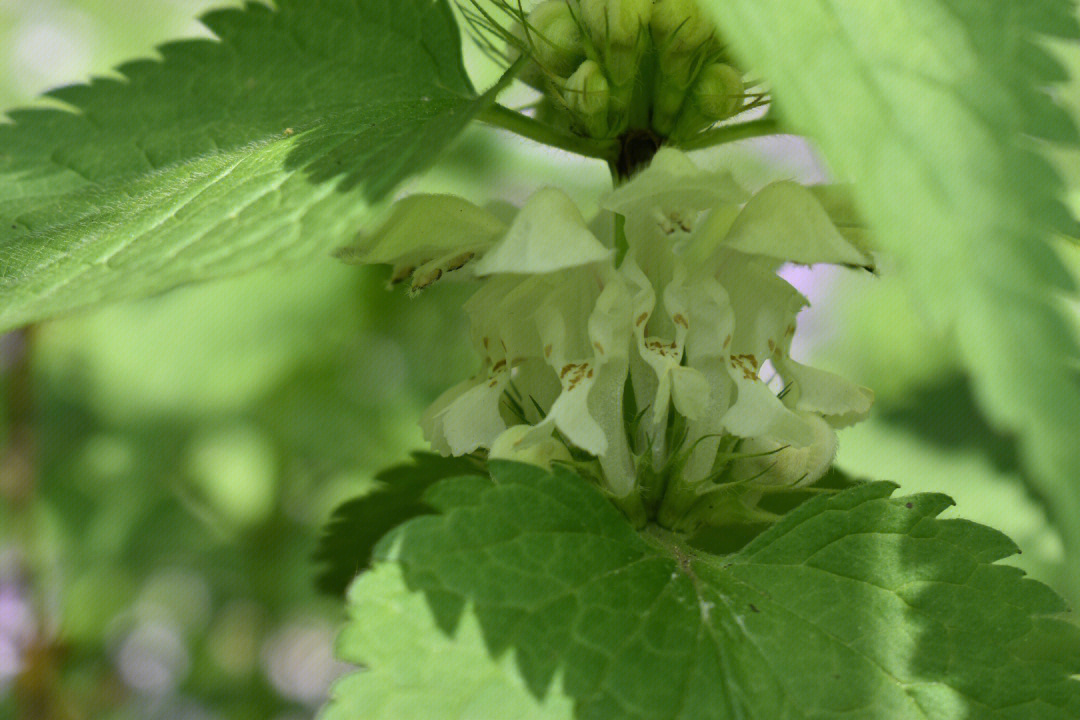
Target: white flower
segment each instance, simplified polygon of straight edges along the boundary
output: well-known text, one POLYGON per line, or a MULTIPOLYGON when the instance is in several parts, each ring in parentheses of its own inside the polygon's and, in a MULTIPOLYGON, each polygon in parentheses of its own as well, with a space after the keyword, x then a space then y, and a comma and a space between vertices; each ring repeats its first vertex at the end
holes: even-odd
POLYGON ((474 377, 447 391, 427 410, 421 423, 426 437, 439 452, 462 455, 484 447, 497 457, 531 458, 540 464, 566 458, 553 449, 556 438, 597 458, 606 488, 617 497, 635 492, 642 462, 657 470, 677 466, 682 484, 704 488, 723 466, 733 438, 739 446, 730 465, 728 481, 791 485, 815 481, 831 463, 837 443, 833 427, 855 421, 868 413, 873 394, 837 376, 796 362, 788 356, 797 314, 807 301, 775 272, 783 262, 867 265, 871 260, 845 240, 809 191, 792 182, 773 183, 752 196, 727 174, 702 171, 679 151, 662 148, 649 168, 604 198, 603 209, 625 216, 626 256, 616 268, 614 251, 594 234, 569 196, 550 187, 537 192, 508 224, 486 209, 444 196, 419 196, 402 201, 385 226, 352 254, 361 260, 393 263, 396 276, 414 267, 413 288, 426 286, 427 275, 470 256, 459 268, 483 282, 466 306, 482 368, 474 377), (785 383, 780 396, 761 374, 767 360, 785 383), (627 403, 638 410, 629 423, 627 403))
POLYGON ((572 459, 565 445, 549 435, 538 441, 535 437, 535 426, 520 424, 511 427, 497 437, 490 450, 489 458, 510 460, 527 463, 550 469, 552 462, 570 463, 572 459))

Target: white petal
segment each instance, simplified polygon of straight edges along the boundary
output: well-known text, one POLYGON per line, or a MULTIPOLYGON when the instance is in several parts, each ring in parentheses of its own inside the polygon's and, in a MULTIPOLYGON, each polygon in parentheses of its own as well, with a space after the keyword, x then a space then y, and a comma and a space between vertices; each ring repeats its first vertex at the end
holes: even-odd
POLYGON ((607 485, 616 495, 623 496, 632 490, 637 477, 627 438, 623 413, 623 398, 629 362, 627 356, 610 360, 598 368, 596 381, 590 391, 588 403, 589 412, 602 430, 606 443, 606 449, 598 455, 607 485))
POLYGON ((657 382, 655 397, 651 399, 653 426, 660 427, 665 421, 671 396, 671 372, 673 368, 678 367, 681 360, 681 349, 675 347, 673 343, 656 338, 645 338, 643 344, 639 346, 639 352, 643 360, 651 367, 655 374, 657 382))
POLYGON ((457 196, 432 194, 420 194, 407 197, 395 203, 387 220, 374 232, 361 238, 357 246, 339 251, 339 257, 347 261, 362 264, 391 264, 403 269, 414 268, 438 258, 452 258, 468 253, 479 253, 493 244, 496 238, 506 230, 506 225, 491 212, 457 196))
POLYGON ((802 447, 811 444, 814 438, 813 430, 804 418, 786 407, 763 381, 747 378, 737 371, 731 375, 736 387, 736 401, 723 416, 723 423, 728 432, 741 437, 748 438, 759 436, 768 436, 783 444, 802 447))
POLYGON ((647 168, 603 199, 600 205, 605 209, 625 215, 636 211, 648 214, 651 208, 659 208, 665 211, 702 211, 721 203, 744 203, 749 195, 740 187, 729 173, 718 173, 701 170, 683 152, 670 148, 661 148, 647 168))
POLYGON ((735 316, 734 334, 730 346, 731 355, 751 356, 754 365, 759 366, 768 358, 787 349, 795 330, 795 317, 807 303, 806 299, 794 288, 760 260, 730 250, 724 257, 724 261, 718 274, 718 280, 728 293, 735 316))
POLYGON ((630 287, 622 274, 611 270, 606 276, 605 286, 597 299, 588 319, 587 327, 590 340, 599 358, 628 357, 632 335, 634 303, 630 287))
POLYGON ((568 462, 572 459, 566 447, 548 432, 545 437, 537 435, 531 425, 516 425, 506 429, 492 443, 489 455, 489 459, 503 459, 532 464, 549 470, 553 461, 568 462))
POLYGON ((737 217, 723 240, 723 244, 745 253, 767 256, 783 262, 788 261, 803 264, 827 263, 857 265, 869 265, 870 259, 843 238, 825 211, 811 192, 798 183, 784 181, 767 185, 749 201, 737 217))
POLYGON ((674 405, 677 411, 689 420, 697 420, 703 418, 708 412, 710 408, 710 397, 711 391, 709 382, 703 374, 694 368, 679 366, 671 369, 671 392, 674 405))
POLYGON ((835 427, 844 427, 865 418, 869 412, 874 398, 873 391, 832 373, 803 365, 788 358, 776 362, 780 374, 792 384, 790 392, 795 401, 793 406, 798 410, 822 414, 835 427))
POLYGON ((552 406, 547 417, 537 428, 552 424, 574 445, 594 455, 600 456, 607 450, 607 440, 603 429, 589 411, 588 399, 590 391, 596 380, 596 369, 590 362, 565 365, 560 373, 563 390, 552 406))
POLYGON ((612 250, 603 246, 588 228, 579 210, 571 198, 561 191, 553 188, 546 188, 534 193, 521 210, 502 239, 474 265, 474 272, 479 275, 499 273, 546 273, 605 260, 612 256, 612 250))
POLYGON ((686 310, 681 285, 685 275, 680 271, 676 272, 676 282, 672 282, 665 292, 665 312, 654 313, 655 292, 649 278, 635 265, 633 256, 629 255, 621 270, 628 279, 628 284, 635 289, 632 300, 637 354, 655 373, 655 383, 649 381, 648 386, 656 389, 653 397, 639 397, 639 407, 651 407, 653 432, 657 432, 666 422, 671 396, 671 371, 681 364, 686 334, 687 321, 685 315, 686 310))
POLYGON ((733 338, 735 317, 730 298, 724 287, 711 277, 704 277, 688 285, 686 303, 689 320, 689 326, 686 342, 686 350, 691 366, 705 358, 722 358, 726 360, 729 354, 728 349, 733 338))
POLYGON ((538 342, 535 338, 535 330, 528 332, 532 328, 531 321, 528 325, 508 324, 507 318, 513 316, 519 304, 514 300, 522 294, 523 281, 520 277, 501 276, 486 280, 476 293, 465 302, 464 308, 470 318, 474 345, 489 366, 499 361, 506 361, 508 357, 517 354, 527 355, 529 350, 536 351, 538 342))
POLYGON ((625 430, 623 398, 629 365, 630 348, 633 341, 633 299, 629 285, 621 274, 611 271, 606 286, 597 300, 588 322, 589 336, 596 350, 597 376, 589 395, 588 410, 602 430, 606 441, 606 448, 599 458, 608 487, 617 495, 625 495, 633 489, 636 473, 625 430))
POLYGON ((739 458, 731 463, 731 479, 735 481, 750 481, 758 485, 804 486, 815 483, 831 466, 837 450, 837 439, 834 429, 818 416, 804 413, 803 418, 812 434, 812 441, 805 446, 797 447, 767 437, 749 439, 740 446, 739 452, 759 456, 739 458))
MULTIPOLYGON (((684 478, 700 479, 710 471, 718 443, 718 439, 701 440, 706 436, 717 435, 725 429, 721 420, 729 408, 734 395, 734 386, 730 374, 728 349, 734 332, 734 316, 728 296, 723 287, 711 277, 700 276, 684 285, 685 303, 689 324, 686 340, 686 354, 689 367, 699 373, 705 384, 705 389, 691 391, 706 405, 698 408, 681 401, 687 407, 682 412, 692 419, 688 425, 687 446, 697 448, 684 469, 684 478)), ((675 395, 678 403, 681 390, 676 389, 675 395)))
POLYGON ((599 282, 584 270, 570 269, 559 274, 560 282, 552 284, 544 297, 536 302, 535 309, 536 325, 543 348, 544 355, 555 368, 561 371, 562 365, 590 358, 595 353, 588 331, 588 318, 600 292, 599 282))
POLYGON ((874 269, 873 256, 874 245, 865 222, 855 206, 850 185, 832 184, 830 185, 810 185, 805 187, 815 198, 831 219, 841 236, 871 261, 867 268, 874 269))
POLYGON ((656 295, 648 278, 637 264, 633 252, 627 254, 618 270, 630 294, 631 306, 632 328, 636 338, 634 343, 635 351, 630 354, 630 371, 636 406, 641 410, 653 407, 657 386, 656 373, 644 360, 642 356, 645 329, 655 307, 656 295))
MULTIPOLYGON (((558 307, 559 297, 566 303, 577 301, 591 304, 596 292, 579 272, 568 270, 563 272, 534 276, 500 275, 489 278, 475 295, 466 302, 465 307, 472 320, 473 340, 481 354, 493 363, 504 360, 513 366, 527 357, 541 357, 544 352, 544 331, 557 332, 551 328, 553 322, 564 322, 565 308, 558 307)), ((579 345, 588 346, 582 317, 575 322, 580 329, 576 336, 579 345)), ((559 338, 565 338, 566 332, 560 332, 559 338)))
POLYGON ((615 468, 625 468, 630 462, 622 425, 622 391, 627 371, 629 346, 631 338, 631 297, 625 282, 612 272, 606 287, 590 304, 575 303, 573 295, 562 294, 542 314, 541 332, 545 342, 545 353, 557 372, 562 386, 562 392, 552 405, 547 418, 537 427, 553 424, 574 445, 597 456, 615 468), (586 342, 576 338, 580 330, 573 324, 582 322, 582 308, 593 307, 588 317, 586 342), (588 360, 573 360, 573 350, 581 351, 588 360))
POLYGON ((735 220, 743 210, 740 205, 731 203, 716 206, 701 218, 693 230, 692 235, 677 246, 688 262, 715 268, 716 264, 716 252, 723 244, 735 220))
POLYGON ((684 468, 683 477, 691 483, 702 479, 710 473, 720 441, 719 435, 726 430, 723 420, 733 400, 735 387, 727 369, 727 358, 707 357, 696 361, 693 366, 706 380, 709 392, 708 397, 709 404, 705 411, 699 418, 688 423, 685 447, 693 447, 694 451, 684 468))
POLYGON ((505 368, 490 376, 468 381, 452 388, 438 398, 424 415, 421 424, 426 439, 439 451, 457 456, 467 454, 481 447, 489 447, 507 427, 499 411, 500 399, 510 377, 505 368))
POLYGON ((625 283, 630 294, 634 328, 638 332, 643 332, 646 324, 655 309, 656 293, 650 280, 637 263, 634 253, 628 253, 618 271, 625 283))
POLYGON ((439 395, 434 402, 425 409, 419 422, 425 440, 429 442, 433 449, 443 455, 451 455, 452 451, 446 440, 443 430, 442 416, 448 406, 463 394, 476 385, 477 380, 473 378, 456 384, 439 395))

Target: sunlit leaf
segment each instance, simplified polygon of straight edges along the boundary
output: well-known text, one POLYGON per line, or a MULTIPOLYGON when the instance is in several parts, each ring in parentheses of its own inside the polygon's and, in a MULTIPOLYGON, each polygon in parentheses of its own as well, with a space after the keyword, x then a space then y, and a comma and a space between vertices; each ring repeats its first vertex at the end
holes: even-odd
MULTIPOLYGON (((1013 553, 1016 547, 1000 533, 966 521, 935 518, 952 501, 938 494, 893 498, 894 484, 872 483, 805 503, 736 554, 721 557, 693 551, 677 537, 656 528, 639 534, 596 488, 565 470, 550 474, 532 466, 492 462, 492 476, 449 479, 431 487, 424 499, 443 514, 412 519, 379 544, 377 557, 401 565, 407 586, 422 592, 442 631, 453 633, 477 619, 493 656, 512 651, 525 681, 536 697, 561 691, 575 700, 575 717, 582 719, 887 718, 1073 718, 1080 710, 1080 683, 1069 677, 1080 669, 1080 629, 1053 617, 1065 608, 1050 589, 995 561, 1013 553)), ((351 597, 352 604, 372 602, 362 582, 351 597)), ((363 697, 339 694, 353 708, 363 707, 363 697)))
POLYGON ((398 567, 384 563, 363 576, 350 590, 350 620, 338 643, 338 655, 367 669, 341 679, 333 689, 334 699, 320 717, 324 720, 403 720, 411 718, 429 720, 568 720, 573 717, 571 701, 557 693, 550 693, 542 702, 530 694, 511 657, 490 658, 475 618, 466 614, 452 639, 439 631, 422 595, 410 592, 398 567))
POLYGON ((106 301, 149 294, 188 282, 239 272, 261 264, 303 257, 345 244, 370 220, 374 205, 405 178, 427 167, 490 99, 476 96, 463 70, 458 28, 445 0, 279 0, 276 10, 260 4, 210 13, 203 21, 218 39, 178 42, 161 47, 161 58, 122 65, 123 79, 102 79, 49 93, 72 109, 12 111, 13 124, 0 125, 0 330, 106 301))

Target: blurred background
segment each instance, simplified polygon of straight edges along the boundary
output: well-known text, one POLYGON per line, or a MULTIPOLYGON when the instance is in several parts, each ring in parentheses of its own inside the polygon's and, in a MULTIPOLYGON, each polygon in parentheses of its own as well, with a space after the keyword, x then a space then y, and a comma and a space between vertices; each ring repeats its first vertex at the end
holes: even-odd
MULTIPOLYGON (((0 718, 225 720, 310 718, 342 668, 331 656, 334 633, 343 616, 342 601, 316 593, 311 555, 321 526, 338 503, 369 488, 374 473, 424 446, 416 422, 422 409, 444 388, 475 371, 460 307, 470 288, 444 283, 415 300, 385 289, 386 271, 345 267, 326 257, 293 267, 278 268, 36 326, 0 339, 0 718)), ((872 419, 841 434, 839 466, 857 476, 898 481, 906 491, 944 491, 958 500, 951 513, 991 525, 1009 534, 1024 551, 1012 561, 1064 593, 1062 544, 1019 466, 1014 440, 990 427, 977 409, 948 337, 934 333, 885 265, 882 277, 820 268, 787 272, 814 304, 801 318, 794 355, 872 386, 878 398, 872 419)), ((0 110, 26 105, 47 88, 103 74, 123 60, 151 55, 153 46, 170 38, 205 35, 194 17, 222 0, 0 0, 0 110)), ((606 167, 478 128, 468 134, 430 175, 407 189, 452 190, 479 202, 496 196, 516 203, 544 184, 568 185, 589 212, 608 184, 606 167)), ((780 177, 821 181, 813 152, 791 137, 701 152, 701 164, 728 167, 750 187, 780 177)), ((490 80, 496 70, 471 53, 468 62, 479 86, 490 80)))

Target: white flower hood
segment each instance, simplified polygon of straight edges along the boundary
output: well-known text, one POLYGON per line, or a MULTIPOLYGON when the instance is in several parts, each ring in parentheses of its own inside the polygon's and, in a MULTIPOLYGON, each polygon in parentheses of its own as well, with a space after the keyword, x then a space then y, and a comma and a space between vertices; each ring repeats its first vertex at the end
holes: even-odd
POLYGON ((414 196, 401 201, 386 224, 353 254, 358 261, 393 263, 396 277, 419 289, 456 270, 482 280, 479 289, 466 305, 482 367, 475 376, 448 390, 425 413, 421 423, 426 437, 440 453, 459 455, 495 447, 498 457, 527 457, 556 438, 598 459, 603 483, 617 497, 633 492, 643 461, 658 469, 679 453, 684 480, 695 483, 714 475, 722 460, 740 456, 721 452, 727 438, 745 439, 746 448, 772 448, 776 460, 769 466, 758 454, 735 471, 761 467, 761 482, 793 484, 815 481, 832 460, 836 442, 833 427, 863 418, 872 404, 872 392, 835 375, 797 363, 788 356, 797 314, 808 302, 775 272, 783 263, 865 265, 871 260, 842 236, 809 190, 793 182, 776 182, 751 195, 726 174, 700 170, 681 151, 662 149, 647 169, 603 199, 602 210, 625 217, 625 256, 616 265, 616 251, 593 233, 570 196, 550 187, 536 192, 508 224, 488 210, 451 196, 414 196), (779 394, 761 373, 767 360, 784 383, 779 394), (673 439, 673 423, 682 431, 673 439))

